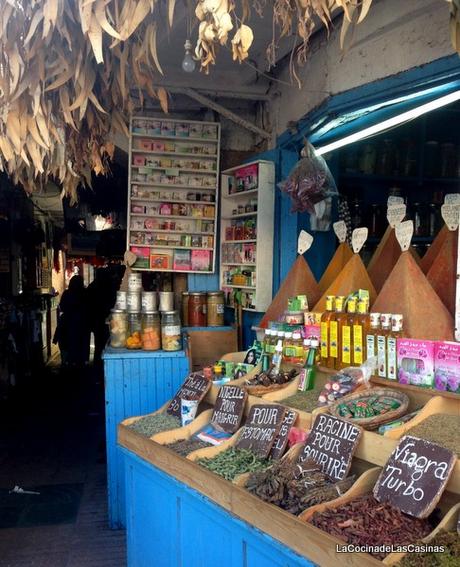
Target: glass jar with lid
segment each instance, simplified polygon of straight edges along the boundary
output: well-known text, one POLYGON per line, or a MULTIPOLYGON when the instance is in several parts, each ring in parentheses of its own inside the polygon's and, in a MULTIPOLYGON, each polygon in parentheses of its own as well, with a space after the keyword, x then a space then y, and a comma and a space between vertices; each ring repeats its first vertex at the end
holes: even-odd
POLYGON ((132 349, 142 349, 141 331, 142 333, 142 316, 141 312, 133 312, 128 314, 128 320, 129 336, 127 337, 126 344, 127 348, 132 349))
POLYGON ((152 351, 160 350, 161 346, 161 333, 160 316, 158 311, 153 311, 147 312, 147 311, 143 313, 142 326, 142 349, 152 351))
POLYGON ((127 313, 120 309, 112 309, 111 313, 110 324, 110 345, 115 348, 125 348, 128 335, 128 328, 127 313))
POLYGON ((166 351, 177 351, 181 350, 181 329, 179 312, 175 310, 171 311, 166 311, 162 313, 161 328, 162 349, 166 351))

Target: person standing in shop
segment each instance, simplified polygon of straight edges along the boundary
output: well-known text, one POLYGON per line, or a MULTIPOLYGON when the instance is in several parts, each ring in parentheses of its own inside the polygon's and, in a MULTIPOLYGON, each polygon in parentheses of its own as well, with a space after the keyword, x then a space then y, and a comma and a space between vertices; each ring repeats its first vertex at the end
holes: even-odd
POLYGON ((59 306, 59 315, 58 322, 53 342, 59 346, 63 366, 71 366, 75 367, 82 366, 88 363, 89 359, 90 345, 90 332, 88 304, 86 292, 83 277, 76 275, 71 278, 68 288, 63 294, 59 306))
POLYGON ((90 312, 90 326, 91 330, 94 335, 94 363, 99 364, 101 361, 102 353, 106 345, 109 338, 109 329, 107 324, 107 320, 110 314, 110 311, 115 302, 116 293, 111 275, 107 268, 101 268, 96 271, 94 280, 88 287, 88 300, 90 312))

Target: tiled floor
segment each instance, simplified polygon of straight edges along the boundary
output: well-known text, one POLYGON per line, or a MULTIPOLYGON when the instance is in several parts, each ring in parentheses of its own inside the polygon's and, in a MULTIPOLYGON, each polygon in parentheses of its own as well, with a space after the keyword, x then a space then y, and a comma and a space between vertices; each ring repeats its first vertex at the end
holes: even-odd
POLYGON ((101 381, 90 371, 77 375, 52 371, 34 377, 34 386, 29 385, 17 398, 0 409, 0 488, 11 488, 16 485, 26 488, 36 485, 71 483, 84 483, 84 491, 75 523, 58 525, 0 529, 0 567, 122 567, 126 566, 125 535, 123 531, 111 531, 107 526, 106 476, 104 447, 103 392, 101 381))

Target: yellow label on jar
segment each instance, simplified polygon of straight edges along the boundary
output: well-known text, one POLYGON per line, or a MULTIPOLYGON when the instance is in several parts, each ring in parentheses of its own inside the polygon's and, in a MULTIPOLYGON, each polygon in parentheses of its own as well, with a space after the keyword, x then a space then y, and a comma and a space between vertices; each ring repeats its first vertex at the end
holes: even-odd
POLYGON ((323 359, 327 359, 329 355, 328 352, 328 326, 329 326, 327 322, 322 322, 320 327, 321 331, 321 356, 323 359))
POLYGON ((338 326, 337 321, 331 321, 330 324, 330 330, 329 328, 330 336, 330 356, 334 358, 338 358, 338 326))
POLYGON ((351 327, 347 325, 342 326, 342 362, 346 364, 350 364, 351 360, 351 327))
POLYGON ((361 365, 363 362, 363 329, 362 325, 353 325, 353 361, 355 365, 357 364, 361 365))

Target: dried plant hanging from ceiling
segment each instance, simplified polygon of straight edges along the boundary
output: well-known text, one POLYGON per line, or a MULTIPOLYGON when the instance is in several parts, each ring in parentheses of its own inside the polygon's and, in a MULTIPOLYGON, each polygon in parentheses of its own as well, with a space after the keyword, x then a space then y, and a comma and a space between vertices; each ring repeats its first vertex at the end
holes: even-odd
POLYGON ((7 171, 16 183, 21 183, 27 191, 39 190, 51 177, 59 182, 66 193, 76 198, 78 184, 89 183, 91 172, 106 173, 114 150, 113 135, 117 132, 127 133, 127 117, 136 107, 131 92, 136 91, 142 105, 144 93, 159 100, 163 111, 167 111, 168 96, 164 88, 156 87, 161 69, 156 46, 157 30, 174 23, 175 12, 194 7, 198 25, 196 53, 204 72, 208 72, 210 65, 215 64, 218 47, 230 41, 234 60, 241 62, 247 58, 253 39, 253 31, 250 26, 251 9, 269 25, 273 22, 274 37, 267 51, 270 65, 276 60, 276 44, 279 38, 292 35, 296 40, 295 53, 300 64, 304 58, 316 15, 329 29, 334 11, 342 7, 344 11, 343 31, 352 23, 363 21, 373 0, 202 0, 180 4, 174 0, 0 0, 0 169, 7 171))

